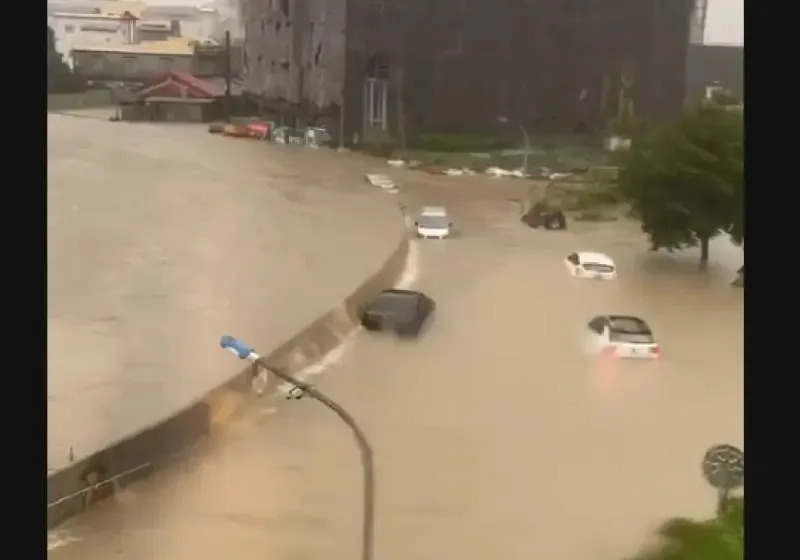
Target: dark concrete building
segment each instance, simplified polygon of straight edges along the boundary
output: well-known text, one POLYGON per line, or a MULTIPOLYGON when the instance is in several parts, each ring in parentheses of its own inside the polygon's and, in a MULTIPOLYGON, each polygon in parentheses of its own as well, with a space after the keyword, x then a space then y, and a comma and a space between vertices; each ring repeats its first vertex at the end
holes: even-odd
POLYGON ((744 94, 744 45, 690 45, 687 66, 687 95, 691 100, 705 95, 707 87, 716 85, 729 90, 743 98, 744 94))
POLYGON ((498 115, 523 124, 532 133, 599 132, 605 128, 621 87, 632 97, 637 117, 668 118, 679 111, 685 97, 687 52, 695 0, 359 0, 244 0, 246 89, 268 109, 293 113, 305 121, 313 115, 322 116, 333 131, 342 123, 346 142, 388 133, 413 135, 417 132, 498 133, 498 115))

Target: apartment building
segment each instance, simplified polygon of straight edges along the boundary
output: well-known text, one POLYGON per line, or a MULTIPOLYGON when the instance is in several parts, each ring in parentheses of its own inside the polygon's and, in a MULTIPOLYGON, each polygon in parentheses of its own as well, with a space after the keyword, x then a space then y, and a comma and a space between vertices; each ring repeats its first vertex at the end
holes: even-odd
POLYGON ((243 0, 242 16, 245 22, 246 90, 264 105, 272 105, 309 118, 324 116, 333 130, 341 123, 345 139, 350 142, 376 133, 455 132, 497 132, 499 116, 523 125, 533 133, 566 133, 601 130, 608 120, 607 104, 623 86, 633 98, 638 116, 667 119, 680 111, 684 99, 687 52, 695 0, 616 0, 612 3, 598 0, 386 0, 243 0))

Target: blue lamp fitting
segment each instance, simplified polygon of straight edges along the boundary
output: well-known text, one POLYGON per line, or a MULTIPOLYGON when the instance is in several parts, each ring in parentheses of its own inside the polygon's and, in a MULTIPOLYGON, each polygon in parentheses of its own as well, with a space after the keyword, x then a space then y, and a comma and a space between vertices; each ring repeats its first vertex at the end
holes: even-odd
POLYGON ((221 337, 220 344, 221 347, 235 354, 239 359, 247 359, 253 351, 253 349, 243 341, 227 335, 221 337))

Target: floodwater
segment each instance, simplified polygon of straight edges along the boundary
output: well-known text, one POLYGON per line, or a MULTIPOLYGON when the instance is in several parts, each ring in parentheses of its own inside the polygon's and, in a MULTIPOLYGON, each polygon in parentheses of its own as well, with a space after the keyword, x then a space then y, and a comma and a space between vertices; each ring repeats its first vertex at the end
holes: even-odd
MULTIPOLYGON (((408 173, 400 196, 410 209, 423 204, 446 204, 460 228, 460 236, 443 242, 415 242, 416 287, 437 300, 437 314, 418 341, 400 341, 391 336, 362 332, 315 383, 359 418, 375 449, 377 476, 376 558, 383 560, 531 560, 617 560, 635 551, 662 519, 676 515, 707 516, 714 510, 715 495, 701 477, 700 460, 708 446, 722 442, 743 446, 742 292, 728 285, 740 263, 740 251, 720 239, 712 248, 712 265, 707 275, 696 274, 696 254, 651 254, 633 224, 575 224, 566 232, 533 231, 521 225, 511 190, 502 185, 460 188, 458 178, 420 179, 416 186, 408 173), (663 350, 658 363, 619 363, 582 354, 583 326, 597 313, 635 313, 648 320, 663 350), (617 283, 571 279, 561 261, 570 251, 603 250, 617 261, 619 276, 617 283)), ((54 560, 153 560, 194 559, 351 560, 359 555, 361 470, 351 435, 332 413, 311 400, 287 401, 278 409, 258 405, 231 428, 231 434, 188 462, 133 487, 64 526, 48 556, 54 560)))
POLYGON ((301 164, 298 150, 211 135, 201 126, 109 123, 106 110, 100 119, 48 114, 48 469, 66 466, 72 453, 75 461, 166 418, 234 376, 240 366, 219 352, 219 336, 230 331, 260 347, 275 348, 345 299, 367 276, 376 273, 403 234, 395 201, 369 196, 358 173, 340 165, 333 176, 324 169, 338 154, 326 152, 305 153, 301 164))

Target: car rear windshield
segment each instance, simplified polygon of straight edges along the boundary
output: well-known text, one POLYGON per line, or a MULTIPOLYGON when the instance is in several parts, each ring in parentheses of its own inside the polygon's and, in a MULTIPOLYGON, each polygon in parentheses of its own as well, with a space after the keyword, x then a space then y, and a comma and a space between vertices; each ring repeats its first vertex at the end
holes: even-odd
POLYGON ((373 304, 371 309, 376 312, 382 314, 389 314, 398 317, 412 316, 416 308, 416 296, 409 294, 405 294, 388 292, 380 294, 373 304))
POLYGON ((620 342, 638 344, 650 344, 654 342, 654 337, 650 334, 626 333, 628 332, 611 331, 610 336, 610 340, 613 342, 620 342))
POLYGON ((433 215, 423 215, 418 219, 418 223, 420 227, 435 229, 445 229, 449 226, 449 222, 447 216, 433 215))
POLYGON ((612 320, 610 332, 610 340, 616 342, 622 342, 648 344, 654 342, 654 338, 650 329, 644 321, 631 317, 620 317, 612 320))
POLYGON ((590 263, 583 263, 582 266, 585 270, 598 272, 605 273, 614 272, 614 267, 609 265, 594 263, 588 262, 590 263))

